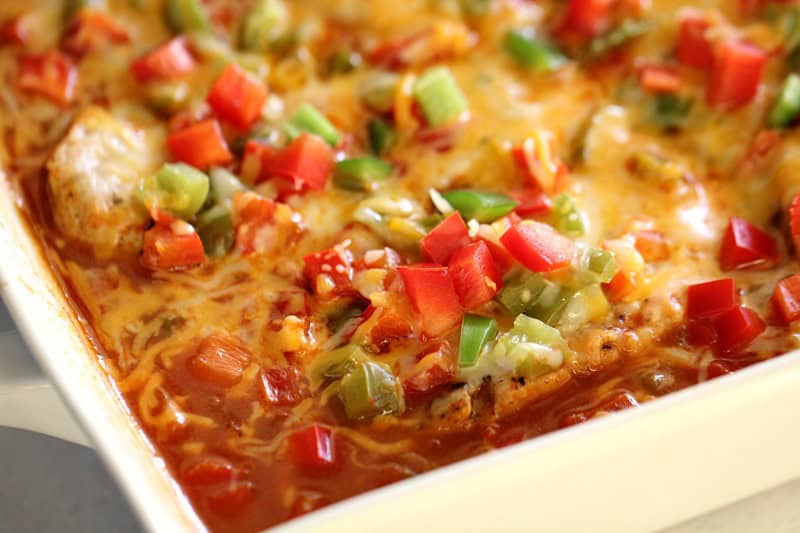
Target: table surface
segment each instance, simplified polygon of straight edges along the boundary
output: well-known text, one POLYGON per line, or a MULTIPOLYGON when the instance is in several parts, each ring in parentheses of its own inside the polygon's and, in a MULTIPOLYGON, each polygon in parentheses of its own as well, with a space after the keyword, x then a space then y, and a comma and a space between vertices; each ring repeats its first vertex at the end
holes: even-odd
MULTIPOLYGON (((57 531, 61 533, 130 533, 142 531, 129 507, 93 450, 38 434, 0 427, 0 522, 0 531, 20 533, 35 533, 57 531)), ((774 533, 800 532, 800 480, 796 480, 668 529, 661 533, 760 533, 766 531, 774 533)), ((13 329, 13 325, 0 301, 0 332, 13 329)))

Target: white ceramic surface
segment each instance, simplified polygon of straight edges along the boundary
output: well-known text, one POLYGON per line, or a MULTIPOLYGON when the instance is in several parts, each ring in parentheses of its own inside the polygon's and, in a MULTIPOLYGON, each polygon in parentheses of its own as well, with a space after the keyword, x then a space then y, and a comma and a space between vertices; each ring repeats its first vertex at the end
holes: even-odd
MULTIPOLYGON (((338 504, 277 528, 282 531, 406 531, 410 530, 509 531, 646 531, 659 529, 800 476, 800 429, 796 406, 800 404, 800 354, 794 353, 624 412, 564 430, 399 483, 338 504)), ((33 355, 56 386, 148 529, 152 531, 191 531, 203 528, 99 366, 93 350, 15 208, 5 181, 0 173, 0 291, 33 355)), ((0 389, 24 420, 25 399, 16 394, 29 388, 9 385, 19 380, 4 380, 0 389)), ((27 412, 44 430, 61 415, 47 409, 42 416, 27 412)), ((17 342, 6 336, 4 344, 17 342)))

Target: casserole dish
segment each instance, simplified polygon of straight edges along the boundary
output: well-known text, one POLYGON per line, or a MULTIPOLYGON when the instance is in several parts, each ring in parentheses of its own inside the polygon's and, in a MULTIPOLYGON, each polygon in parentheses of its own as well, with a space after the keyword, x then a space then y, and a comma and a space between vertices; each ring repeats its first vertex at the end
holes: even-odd
MULTIPOLYGON (((795 407, 800 401, 800 353, 792 353, 707 383, 678 392, 613 417, 599 419, 475 458, 354 498, 275 528, 284 531, 403 531, 413 528, 477 531, 492 529, 500 519, 506 531, 527 531, 533 522, 543 530, 578 531, 656 531, 800 476, 800 438, 795 407)), ((0 423, 49 433, 81 442, 82 434, 62 419, 69 411, 107 466, 148 531, 203 531, 203 526, 159 460, 95 359, 96 355, 44 259, 14 200, 15 194, 4 177, 0 197, 0 281, 3 298, 34 357, 58 391, 68 409, 31 413, 24 390, 47 385, 23 371, 13 378, 1 376, 0 400, 5 408, 0 423)), ((5 357, 13 356, 23 345, 9 342, 3 345, 5 357)))
POLYGON ((420 0, 399 11, 392 1, 174 0, 86 2, 69 0, 62 6, 42 2, 27 11, 4 5, 0 52, 3 151, 8 172, 3 236, 5 295, 25 337, 118 477, 150 528, 241 533, 273 526, 342 529, 409 528, 491 528, 502 515, 512 530, 529 526, 528 499, 536 498, 536 523, 552 529, 590 529, 600 516, 609 529, 649 529, 736 494, 745 478, 757 489, 794 469, 783 450, 794 441, 786 404, 763 405, 795 379, 800 320, 800 196, 796 174, 800 78, 789 71, 800 55, 800 11, 790 6, 719 6, 704 12, 659 2, 573 0, 535 4, 486 0, 420 0), (770 458, 724 475, 723 462, 759 446, 770 458), (759 368, 710 385, 706 382, 766 361, 759 368), (451 518, 441 510, 454 505, 466 510, 451 518), (344 504, 338 501, 399 482, 344 504), (548 432, 533 443, 498 450, 548 432), (778 422, 762 428, 765 411, 778 422), (751 433, 729 431, 734 420, 751 433), (700 388, 666 397, 699 382, 700 388))

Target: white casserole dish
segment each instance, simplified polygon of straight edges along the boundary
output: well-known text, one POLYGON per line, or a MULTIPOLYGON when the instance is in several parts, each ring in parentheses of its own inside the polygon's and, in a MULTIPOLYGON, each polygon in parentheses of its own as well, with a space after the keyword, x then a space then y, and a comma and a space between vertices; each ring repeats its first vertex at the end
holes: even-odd
MULTIPOLYGON (((377 531, 440 530, 483 531, 501 528, 505 531, 647 531, 662 528, 800 476, 800 426, 796 409, 800 402, 800 353, 795 352, 612 416, 596 420, 441 469, 340 503, 276 528, 283 531, 377 531)), ((24 340, 111 471, 146 528, 152 531, 196 531, 204 528, 102 370, 73 310, 68 304, 15 203, 15 195, 0 172, 0 291, 24 340)), ((51 391, 26 371, 0 377, 0 424, 25 427, 80 441, 83 434, 71 426, 51 391)), ((9 336, 0 340, 1 353, 22 350, 9 336)), ((14 367, 7 360, 0 370, 9 374, 14 367)))

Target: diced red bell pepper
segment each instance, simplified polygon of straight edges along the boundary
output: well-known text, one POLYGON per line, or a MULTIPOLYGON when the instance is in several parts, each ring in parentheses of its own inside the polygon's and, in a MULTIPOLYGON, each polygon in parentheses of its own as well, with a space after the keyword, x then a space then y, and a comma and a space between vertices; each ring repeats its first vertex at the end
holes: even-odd
POLYGON ((471 240, 468 233, 468 229, 460 213, 456 211, 451 214, 426 235, 422 239, 420 243, 421 249, 426 258, 434 262, 441 264, 446 264, 455 251, 468 244, 471 240))
POLYGON ((265 226, 272 226, 276 205, 272 200, 263 197, 252 191, 236 193, 233 200, 232 213, 232 220, 234 227, 236 248, 246 255, 259 248, 259 236, 265 226))
POLYGON ((560 269, 569 265, 575 254, 575 247, 571 240, 559 234, 549 225, 533 221, 524 221, 510 227, 499 239, 511 254, 525 267, 534 272, 547 272, 560 269))
POLYGON ((636 282, 631 274, 623 270, 619 270, 609 282, 602 285, 608 298, 612 302, 617 303, 622 301, 636 289, 636 282))
POLYGON ((313 291, 319 298, 326 299, 356 294, 352 284, 353 276, 353 259, 352 254, 345 246, 337 245, 332 248, 304 256, 305 271, 313 291))
POLYGON ((544 215, 550 212, 552 205, 550 199, 545 192, 537 188, 525 188, 511 193, 511 197, 518 202, 513 212, 523 218, 534 217, 544 215))
POLYGON ((733 110, 741 107, 750 102, 757 93, 767 59, 767 54, 761 49, 751 44, 731 40, 722 44, 716 52, 707 89, 706 98, 708 105, 727 110, 733 110))
POLYGON ((452 354, 446 345, 442 344, 431 351, 423 355, 408 372, 401 376, 401 380, 405 396, 409 400, 413 400, 434 392, 442 386, 453 382, 455 378, 455 367, 452 354))
POLYGON ((215 119, 207 119, 168 136, 167 143, 170 151, 177 160, 188 164, 202 170, 215 165, 225 165, 233 161, 233 156, 228 147, 219 124, 215 119))
POLYGON ((181 481, 186 484, 196 486, 200 486, 227 483, 232 480, 237 472, 231 463, 223 458, 215 457, 206 457, 199 461, 193 463, 182 471, 180 477, 181 481))
POLYGON ((608 413, 620 411, 628 408, 638 406, 639 403, 630 392, 618 392, 601 402, 600 404, 584 410, 567 414, 559 419, 559 427, 563 428, 587 421, 602 412, 608 413))
POLYGON ((267 89, 264 84, 234 63, 230 63, 215 82, 208 95, 207 102, 217 116, 240 130, 248 130, 259 117, 268 93, 267 89))
POLYGON ((285 193, 299 192, 307 189, 316 190, 324 189, 334 164, 334 151, 323 139, 315 135, 303 133, 292 141, 289 145, 269 158, 262 161, 262 168, 258 182, 268 178, 275 178, 281 180, 285 186, 285 193))
POLYGON ((686 338, 690 345, 695 346, 710 346, 716 343, 718 339, 718 334, 714 324, 714 316, 708 318, 690 319, 687 323, 686 338))
POLYGON ((407 266, 399 266, 398 270, 412 305, 421 318, 423 331, 434 338, 440 336, 456 326, 460 322, 462 315, 460 302, 447 268, 443 266, 432 264, 419 264, 407 266))
POLYGON ((275 368, 267 369, 262 372, 263 398, 267 404, 278 406, 291 406, 296 404, 304 397, 303 382, 303 377, 297 368, 291 367, 282 368, 276 367, 275 368))
POLYGON ((729 278, 724 278, 716 280, 690 285, 687 290, 687 305, 686 310, 687 318, 691 320, 716 316, 739 305, 739 298, 734 279, 729 278))
POLYGON ((711 43, 706 36, 706 32, 711 25, 701 12, 693 10, 686 10, 681 17, 677 48, 677 60, 684 65, 700 69, 706 69, 711 67, 714 61, 714 51, 711 43))
POLYGON ((729 354, 733 355, 745 348, 766 329, 766 325, 756 312, 743 306, 737 306, 717 316, 714 320, 714 326, 717 333, 717 342, 714 349, 718 353, 729 354))
POLYGON ((800 274, 796 274, 780 281, 776 287, 772 299, 774 305, 776 309, 787 323, 800 319, 800 274))
POLYGON ((72 59, 68 56, 55 49, 41 54, 26 54, 19 57, 19 72, 17 78, 18 85, 21 90, 36 93, 49 99, 61 106, 67 106, 73 99, 78 78, 78 71, 72 59))
POLYGON ((522 172, 529 183, 535 188, 540 189, 547 193, 556 192, 563 189, 568 181, 569 175, 569 169, 555 154, 553 135, 548 132, 543 132, 538 135, 526 138, 520 145, 512 148, 511 154, 517 166, 522 172))
POLYGON ((566 10, 564 14, 561 27, 563 31, 574 33, 587 37, 592 37, 600 33, 606 29, 608 25, 612 0, 568 0, 566 10))
POLYGON ((491 300, 502 287, 502 279, 491 253, 485 242, 477 241, 466 246, 456 252, 449 261, 448 268, 457 294, 464 309, 471 310, 491 300))
POLYGON ((187 46, 186 38, 176 37, 133 61, 130 66, 131 73, 137 81, 143 83, 151 81, 165 81, 179 79, 190 73, 195 69, 196 63, 187 46))
POLYGON ((63 49, 79 57, 89 53, 97 52, 113 44, 123 44, 129 42, 129 36, 125 28, 104 13, 95 9, 83 8, 77 13, 65 32, 62 42, 63 49))
POLYGON ((229 387, 238 383, 241 378, 242 374, 252 358, 250 351, 235 339, 223 334, 214 334, 203 339, 198 346, 196 353, 187 360, 187 368, 190 374, 197 379, 217 386, 229 387))
POLYGON ((290 458, 296 467, 311 471, 332 468, 336 463, 335 439, 331 431, 328 427, 316 423, 291 433, 288 440, 290 458))
POLYGON ((5 44, 14 44, 23 45, 27 43, 28 37, 28 31, 24 23, 24 17, 20 15, 5 21, 0 25, 0 45, 5 44))
POLYGON ((795 252, 797 253, 797 249, 800 249, 800 192, 798 192, 793 199, 790 205, 789 210, 790 230, 793 242, 796 248, 795 252))
POLYGON ((723 271, 752 268, 767 269, 772 267, 778 262, 778 248, 776 240, 769 234, 738 217, 731 217, 730 221, 722 240, 720 255, 720 265, 723 271))
POLYGON ((253 184, 267 180, 270 176, 263 174, 267 167, 267 162, 280 151, 275 147, 256 140, 251 139, 247 141, 242 159, 240 173, 241 179, 246 183, 253 184))
POLYGON ((193 267, 203 263, 205 258, 202 242, 193 227, 184 221, 176 220, 169 224, 157 224, 145 232, 143 250, 140 261, 145 268, 152 270, 179 270, 193 267))
POLYGON ((481 238, 481 241, 486 244, 502 277, 506 273, 516 264, 516 261, 512 255, 507 251, 503 245, 493 240, 486 238, 481 238))
POLYGON ((675 70, 668 67, 653 65, 648 65, 641 68, 639 72, 639 80, 640 84, 645 90, 656 93, 672 93, 677 92, 680 87, 681 81, 679 75, 675 70))

